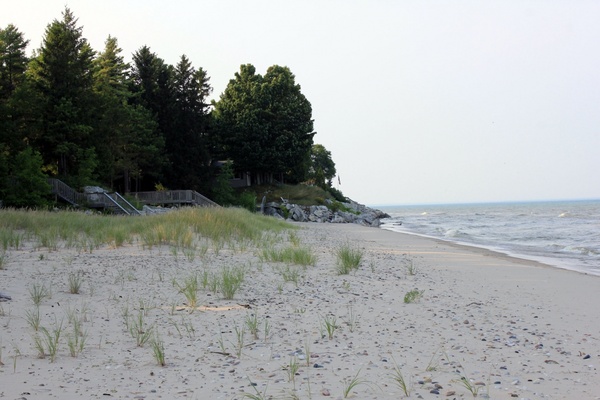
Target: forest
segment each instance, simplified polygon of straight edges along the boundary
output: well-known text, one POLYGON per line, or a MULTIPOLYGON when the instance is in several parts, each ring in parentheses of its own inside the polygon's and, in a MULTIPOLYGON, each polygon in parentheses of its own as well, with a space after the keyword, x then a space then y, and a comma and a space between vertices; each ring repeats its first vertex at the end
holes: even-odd
POLYGON ((315 142, 311 105, 288 67, 273 65, 262 75, 250 64, 241 65, 218 100, 209 101, 212 89, 208 72, 196 66, 183 54, 176 65, 169 65, 145 44, 132 54, 131 63, 126 63, 116 37, 108 36, 101 52, 92 49, 72 12, 66 7, 60 19, 56 19, 47 25, 40 47, 27 54, 29 42, 15 25, 0 28, 0 199, 5 207, 40 207, 49 205, 51 200, 48 178, 57 178, 77 189, 92 185, 123 193, 165 189, 193 189, 211 198, 219 198, 223 180, 240 171, 249 174, 253 183, 309 183, 337 192, 330 185, 336 171, 330 152, 315 142))

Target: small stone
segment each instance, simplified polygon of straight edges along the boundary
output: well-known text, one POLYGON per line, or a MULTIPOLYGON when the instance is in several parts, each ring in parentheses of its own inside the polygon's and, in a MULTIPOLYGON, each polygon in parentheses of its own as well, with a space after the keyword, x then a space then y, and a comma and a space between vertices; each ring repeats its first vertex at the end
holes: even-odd
POLYGON ((582 358, 584 359, 588 359, 592 357, 588 354, 589 355, 586 355, 582 358))
POLYGON ((470 323, 469 320, 464 320, 463 324, 468 325, 470 323))
POLYGON ((327 389, 322 389, 321 394, 324 396, 330 396, 330 391, 327 389))
POLYGON ((554 360, 548 359, 550 360, 545 360, 545 363, 548 364, 558 364, 558 362, 554 360))
POLYGON ((439 390, 435 389, 433 389, 429 392, 432 394, 439 394, 439 390))
POLYGON ((451 390, 451 391, 446 392, 446 396, 448 397, 450 396, 454 396, 456 392, 451 390))

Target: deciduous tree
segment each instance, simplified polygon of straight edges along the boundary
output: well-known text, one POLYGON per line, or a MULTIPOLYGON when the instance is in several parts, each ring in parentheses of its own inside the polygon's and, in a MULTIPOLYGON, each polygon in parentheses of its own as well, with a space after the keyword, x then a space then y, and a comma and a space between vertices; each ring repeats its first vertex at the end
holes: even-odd
POLYGON ((259 176, 278 176, 285 177, 293 182, 299 182, 306 178, 310 161, 310 151, 314 137, 311 105, 300 90, 300 86, 295 83, 295 77, 287 67, 275 66, 270 67, 264 77, 256 73, 254 66, 249 64, 241 66, 240 70, 230 82, 215 106, 214 116, 224 155, 233 160, 235 168, 251 172, 256 183, 259 176))

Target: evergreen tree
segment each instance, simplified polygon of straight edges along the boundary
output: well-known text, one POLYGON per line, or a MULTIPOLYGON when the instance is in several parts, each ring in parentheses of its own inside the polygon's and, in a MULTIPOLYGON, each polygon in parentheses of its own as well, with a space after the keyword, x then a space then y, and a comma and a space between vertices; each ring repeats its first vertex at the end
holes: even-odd
POLYGON ((29 41, 25 40, 23 35, 14 25, 10 24, 4 29, 0 29, 0 99, 7 99, 13 93, 16 88, 24 79, 24 74, 26 70, 28 61, 25 51, 29 41))
POLYGON ((24 149, 23 137, 19 129, 23 122, 20 116, 29 109, 21 103, 22 95, 18 90, 23 84, 25 80, 25 73, 28 62, 25 52, 28 42, 24 39, 23 34, 12 24, 5 29, 0 29, 0 143, 4 144, 6 151, 13 155, 24 149))
POLYGON ((92 119, 94 112, 94 101, 92 89, 93 77, 93 62, 94 52, 82 34, 82 28, 77 26, 77 20, 67 7, 61 21, 55 20, 47 26, 42 45, 32 67, 32 74, 44 103, 43 122, 42 132, 37 144, 44 158, 48 170, 66 180, 74 186, 81 186, 93 180, 90 168, 79 168, 94 162, 95 152, 91 145, 91 134, 93 130, 92 119))
POLYGON ((174 91, 175 95, 174 114, 176 116, 173 127, 169 132, 165 132, 167 149, 171 163, 170 184, 176 187, 193 189, 203 191, 207 189, 210 181, 210 169, 211 157, 209 152, 208 133, 208 109, 207 98, 212 89, 209 83, 209 78, 203 69, 196 70, 184 54, 174 70, 174 91))
POLYGON ((145 172, 161 165, 163 144, 158 132, 158 128, 150 112, 140 105, 128 104, 132 95, 128 86, 128 73, 129 67, 124 61, 116 39, 109 36, 105 44, 105 49, 95 60, 94 86, 99 102, 98 114, 97 141, 94 147, 98 148, 100 173, 102 181, 107 183, 112 187, 117 179, 121 179, 120 191, 129 192, 131 187, 131 179, 138 181, 143 178, 145 172))

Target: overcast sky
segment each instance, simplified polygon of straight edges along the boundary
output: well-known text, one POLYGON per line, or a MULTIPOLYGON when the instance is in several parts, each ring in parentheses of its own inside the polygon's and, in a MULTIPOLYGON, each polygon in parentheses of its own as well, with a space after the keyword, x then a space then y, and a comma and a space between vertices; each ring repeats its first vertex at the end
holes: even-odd
POLYGON ((443 1, 353 0, 252 1, 64 0, 22 0, 3 3, 0 19, 0 28, 12 23, 30 40, 29 52, 40 46, 46 25, 61 17, 66 3, 78 19, 84 35, 95 50, 101 51, 108 34, 117 38, 126 58, 145 44, 169 64, 176 64, 182 54, 207 71, 214 89, 213 98, 218 98, 241 64, 252 63, 262 75, 271 64, 288 65, 312 106, 317 143, 323 144, 332 153, 345 195, 368 205, 600 198, 600 1, 454 0, 443 1))

